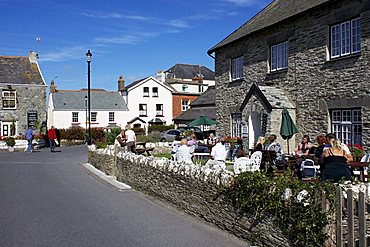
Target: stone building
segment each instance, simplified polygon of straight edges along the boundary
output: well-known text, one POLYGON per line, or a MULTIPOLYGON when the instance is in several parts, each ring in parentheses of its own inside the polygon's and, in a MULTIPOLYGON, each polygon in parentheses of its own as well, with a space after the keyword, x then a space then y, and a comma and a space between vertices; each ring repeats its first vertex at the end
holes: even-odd
POLYGON ((279 136, 282 108, 287 108, 295 121, 300 132, 290 144, 300 139, 303 134, 308 134, 312 139, 319 133, 334 132, 344 143, 352 145, 359 143, 369 148, 370 139, 369 124, 370 117, 369 74, 370 48, 370 1, 326 0, 298 1, 292 0, 275 0, 244 24, 208 51, 209 55, 215 58, 216 87, 217 131, 236 136, 246 135, 250 147, 260 135, 275 133, 279 136))
POLYGON ((35 52, 30 52, 28 56, 0 56, 0 90, 2 99, 0 105, 0 126, 1 130, 0 135, 3 137, 21 135, 30 126, 35 127, 37 121, 42 122, 46 120, 46 85, 40 69, 37 62, 37 56, 35 52))

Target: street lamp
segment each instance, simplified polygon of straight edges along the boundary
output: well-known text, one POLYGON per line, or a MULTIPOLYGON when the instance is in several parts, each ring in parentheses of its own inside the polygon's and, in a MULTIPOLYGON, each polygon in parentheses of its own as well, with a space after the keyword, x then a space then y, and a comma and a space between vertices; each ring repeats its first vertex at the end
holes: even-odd
POLYGON ((90 122, 91 114, 90 99, 90 66, 92 54, 89 49, 87 53, 86 52, 86 56, 88 67, 88 137, 87 144, 90 145, 91 145, 91 120, 90 122))
POLYGON ((88 119, 87 104, 87 98, 88 98, 86 94, 85 97, 85 140, 87 145, 88 141, 88 119))

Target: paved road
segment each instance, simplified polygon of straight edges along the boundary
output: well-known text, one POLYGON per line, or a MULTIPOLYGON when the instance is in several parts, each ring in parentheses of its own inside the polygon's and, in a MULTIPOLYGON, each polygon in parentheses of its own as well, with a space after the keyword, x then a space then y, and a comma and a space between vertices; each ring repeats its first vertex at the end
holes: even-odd
POLYGON ((161 203, 152 201, 141 194, 132 190, 123 192, 107 184, 93 175, 80 164, 87 161, 87 150, 85 146, 61 148, 62 152, 51 153, 47 148, 30 154, 22 152, 9 153, 0 151, 0 246, 69 246, 122 246, 126 247, 151 246, 192 246, 197 247, 208 246, 246 246, 246 244, 223 232, 188 216, 184 215, 161 203))

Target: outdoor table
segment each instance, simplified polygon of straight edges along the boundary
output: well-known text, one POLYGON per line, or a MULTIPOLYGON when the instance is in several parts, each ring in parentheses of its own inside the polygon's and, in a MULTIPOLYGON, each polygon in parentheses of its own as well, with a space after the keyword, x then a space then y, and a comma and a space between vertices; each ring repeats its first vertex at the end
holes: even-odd
POLYGON ((199 143, 198 146, 204 146, 208 148, 208 152, 211 153, 212 149, 215 145, 213 145, 205 143, 199 143))
POLYGON ((210 157, 210 153, 193 153, 192 156, 192 160, 196 165, 201 164, 201 160, 204 160, 204 165, 207 162, 210 157))
POLYGON ((148 156, 151 156, 150 151, 152 151, 155 149, 153 148, 146 148, 146 142, 136 142, 136 145, 135 150, 136 154, 142 154, 146 152, 148 156))
POLYGON ((370 163, 370 162, 348 162, 348 164, 352 169, 354 168, 358 168, 360 172, 360 180, 361 182, 365 182, 365 180, 364 167, 368 167, 370 163))

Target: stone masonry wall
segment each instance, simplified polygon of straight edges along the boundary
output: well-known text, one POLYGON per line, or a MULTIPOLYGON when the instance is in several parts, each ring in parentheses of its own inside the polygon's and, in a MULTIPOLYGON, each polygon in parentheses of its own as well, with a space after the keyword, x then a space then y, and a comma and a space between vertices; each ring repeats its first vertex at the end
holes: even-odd
POLYGON ((136 190, 143 192, 158 199, 170 203, 177 208, 193 216, 200 218, 245 240, 252 243, 253 239, 259 239, 260 246, 292 246, 289 242, 271 220, 259 222, 255 226, 251 219, 252 215, 245 215, 238 213, 230 201, 221 194, 219 189, 230 184, 233 178, 233 173, 229 171, 213 170, 191 164, 179 164, 164 158, 149 157, 122 152, 118 153, 118 157, 116 166, 111 163, 114 152, 113 148, 102 150, 96 150, 90 147, 88 161, 97 168, 112 176, 111 171, 115 169, 115 174, 118 180, 131 186, 136 190))
MULTIPOLYGON (((368 81, 370 76, 369 70, 370 52, 370 16, 369 5, 367 1, 334 1, 328 6, 313 10, 294 19, 266 29, 223 48, 216 52, 215 66, 216 74, 216 88, 217 94, 216 101, 218 126, 217 132, 230 132, 230 110, 241 105, 252 84, 263 85, 271 85, 284 90, 296 106, 296 117, 300 135, 309 134, 311 138, 320 133, 326 133, 329 128, 328 112, 320 110, 318 106, 319 99, 330 100, 345 98, 352 98, 369 95, 370 89, 368 81), (361 54, 349 56, 338 59, 328 59, 330 25, 340 23, 357 17, 361 16, 361 54), (288 40, 288 69, 278 72, 269 72, 269 54, 270 46, 288 40), (243 55, 244 57, 244 79, 236 82, 230 82, 230 67, 231 59, 243 55)), ((363 118, 363 144, 370 143, 369 123, 370 109, 364 107, 363 118)))
MULTIPOLYGON (((46 121, 46 86, 34 86, 24 87, 12 86, 12 88, 16 90, 17 110, 6 110, 2 109, 2 100, 0 103, 0 121, 12 122, 13 120, 17 121, 17 134, 24 133, 27 128, 27 111, 37 111, 38 119, 40 121, 46 121)), ((1 89, 0 92, 1 95, 1 89)))

